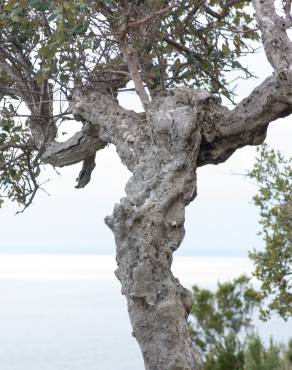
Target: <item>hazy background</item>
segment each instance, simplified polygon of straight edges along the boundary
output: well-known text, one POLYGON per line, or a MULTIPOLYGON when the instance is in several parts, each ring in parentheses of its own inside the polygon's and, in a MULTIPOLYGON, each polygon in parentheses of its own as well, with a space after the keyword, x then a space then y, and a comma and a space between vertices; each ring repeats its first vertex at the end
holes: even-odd
MULTIPOLYGON (((132 330, 128 318, 125 298, 121 295, 119 282, 114 277, 115 261, 113 256, 87 255, 69 255, 51 254, 35 255, 31 254, 17 255, 1 254, 0 259, 0 370, 140 370, 144 368, 141 354, 137 343, 131 334, 132 330)), ((235 277, 242 273, 250 273, 253 265, 246 257, 189 257, 176 257, 173 266, 174 273, 185 287, 191 288, 194 282, 203 288, 214 289, 218 280, 225 281, 235 277)), ((259 322, 256 317, 254 321, 256 329, 267 344, 271 335, 279 342, 286 342, 291 334, 292 325, 276 317, 266 323, 259 322)))
MULTIPOLYGON (((18 206, 8 203, 0 211, 0 370, 138 370, 144 368, 137 343, 132 337, 125 300, 120 293, 120 286, 114 275, 115 265, 114 255, 115 249, 113 236, 103 221, 105 216, 111 213, 114 205, 124 194, 124 186, 130 174, 121 163, 113 147, 109 147, 97 153, 96 167, 90 183, 85 189, 77 190, 73 187, 81 165, 59 170, 59 174, 47 167, 43 180, 51 179, 44 187, 50 195, 40 192, 29 209, 23 214, 15 216, 18 206)), ((184 285, 190 288, 195 283, 204 287, 214 289, 218 280, 225 281, 243 273, 251 273, 252 265, 247 256, 247 251, 262 246, 261 239, 256 235, 259 230, 257 210, 250 201, 257 188, 244 174, 250 169, 255 157, 255 148, 247 147, 238 151, 224 164, 217 166, 206 166, 198 170, 198 197, 186 210, 186 236, 177 255, 185 255, 174 258, 174 273, 184 285)), ((289 118, 275 122, 270 125, 267 141, 270 145, 288 155, 292 155, 292 126, 289 118)), ((257 54, 246 60, 259 79, 251 81, 239 81, 238 100, 245 96, 272 71, 261 54, 257 54)), ((292 330, 292 324, 275 317, 266 324, 255 322, 265 343, 272 333, 278 341, 287 340, 292 330)), ((132 109, 142 109, 135 94, 125 93, 120 96, 121 104, 132 109)))

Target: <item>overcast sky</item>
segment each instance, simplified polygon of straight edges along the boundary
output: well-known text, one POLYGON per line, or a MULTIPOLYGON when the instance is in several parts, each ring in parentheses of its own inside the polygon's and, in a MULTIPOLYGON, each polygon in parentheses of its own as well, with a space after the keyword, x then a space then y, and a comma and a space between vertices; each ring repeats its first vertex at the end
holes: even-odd
MULTIPOLYGON (((114 254, 115 249, 113 236, 103 221, 105 216, 111 214, 114 205, 124 194, 124 186, 131 173, 121 164, 113 146, 109 147, 97 153, 96 168, 91 182, 85 189, 77 190, 73 187, 81 165, 60 170, 60 175, 48 169, 45 175, 51 181, 44 186, 50 195, 40 192, 31 207, 23 214, 15 216, 17 209, 15 205, 7 204, 0 211, 1 232, 0 245, 0 252, 11 253, 33 252, 38 253, 91 253, 114 254)), ((186 210, 186 236, 178 254, 191 255, 247 255, 247 251, 262 244, 260 238, 256 235, 259 230, 257 211, 250 200, 256 191, 255 184, 242 175, 251 167, 255 156, 255 147, 246 147, 236 152, 226 163, 216 166, 206 166, 198 170, 198 196, 186 210)), ((292 156, 292 130, 291 117, 271 123, 266 143, 288 155, 292 156)), ((239 81, 238 99, 245 96, 266 77, 271 73, 271 69, 263 56, 259 54, 248 58, 249 67, 258 75, 259 80, 239 81)), ((139 102, 135 94, 125 93, 120 97, 121 103, 128 108, 139 110, 139 102)))

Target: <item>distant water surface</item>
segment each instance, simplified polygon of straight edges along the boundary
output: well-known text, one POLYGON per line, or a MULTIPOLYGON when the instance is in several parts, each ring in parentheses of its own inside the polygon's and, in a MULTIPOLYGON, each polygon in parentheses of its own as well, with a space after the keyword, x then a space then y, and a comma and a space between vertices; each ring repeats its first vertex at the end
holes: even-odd
MULTIPOLYGON (((120 295, 120 286, 113 273, 116 267, 114 256, 80 255, 0 255, 0 370, 143 370, 143 363, 138 346, 131 335, 131 329, 128 318, 125 299, 120 295)), ((253 267, 247 258, 221 257, 176 257, 173 266, 174 273, 184 285, 190 288, 194 284, 213 289, 218 280, 223 281, 230 279, 242 273, 249 273, 253 267)), ((266 341, 272 333, 279 340, 286 340, 292 331, 292 324, 273 319, 269 324, 259 324, 258 329, 266 341)))

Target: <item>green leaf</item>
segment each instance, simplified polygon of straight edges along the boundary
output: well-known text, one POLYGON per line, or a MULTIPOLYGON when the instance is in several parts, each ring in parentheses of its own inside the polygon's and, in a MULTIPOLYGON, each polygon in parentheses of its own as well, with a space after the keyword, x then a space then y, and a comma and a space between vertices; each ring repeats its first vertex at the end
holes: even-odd
POLYGON ((52 14, 48 16, 50 17, 47 18, 49 22, 50 22, 57 18, 57 14, 53 14, 55 13, 52 14))
POLYGON ((62 73, 60 75, 60 79, 62 83, 67 83, 69 80, 69 75, 62 73))
POLYGON ((72 34, 80 34, 84 33, 87 29, 89 25, 90 21, 89 20, 84 23, 79 24, 74 27, 72 31, 72 34))
POLYGON ((93 46, 93 50, 95 50, 99 48, 101 41, 99 39, 95 39, 97 40, 94 40, 93 46))
POLYGON ((232 68, 242 68, 241 64, 237 61, 232 61, 231 64, 232 68))
POLYGON ((225 43, 224 45, 223 43, 222 49, 224 56, 227 57, 230 55, 230 49, 227 43, 225 43))
POLYGON ((48 58, 52 58, 55 54, 55 50, 49 46, 42 46, 39 50, 38 52, 40 56, 42 56, 48 58))
POLYGON ((39 11, 44 11, 49 10, 49 9, 51 5, 51 1, 49 0, 30 0, 29 3, 30 6, 35 9, 39 11))

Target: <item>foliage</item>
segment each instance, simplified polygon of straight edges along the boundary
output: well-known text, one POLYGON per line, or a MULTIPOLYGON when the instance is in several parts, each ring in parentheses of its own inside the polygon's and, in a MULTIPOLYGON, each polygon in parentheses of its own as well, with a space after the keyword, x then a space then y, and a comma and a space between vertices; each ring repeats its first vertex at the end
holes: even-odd
POLYGON ((292 237, 292 176, 291 159, 285 159, 280 153, 268 148, 267 145, 263 145, 258 149, 259 155, 253 168, 248 175, 255 180, 259 186, 258 194, 254 197, 255 204, 260 208, 261 224, 263 228, 262 234, 265 242, 265 250, 259 252, 255 251, 250 254, 256 265, 255 275, 262 283, 261 292, 256 292, 248 284, 248 278, 242 277, 229 283, 219 284, 215 293, 205 289, 200 289, 196 286, 193 287, 194 303, 192 310, 192 318, 191 331, 194 342, 202 351, 204 359, 204 370, 232 370, 236 369, 249 370, 292 370, 292 341, 289 342, 288 347, 284 349, 271 340, 268 348, 266 348, 259 336, 251 331, 252 317, 255 308, 259 307, 265 319, 270 311, 275 311, 286 319, 291 313, 292 302, 291 297, 292 237), (267 308, 262 306, 265 297, 272 299, 267 308), (244 336, 244 331, 250 331, 250 335, 244 336))
POLYGON ((261 299, 261 295, 252 288, 247 277, 243 275, 233 281, 225 283, 218 283, 218 289, 214 293, 206 289, 201 289, 195 285, 193 288, 194 301, 191 312, 192 316, 195 317, 195 322, 191 326, 191 331, 193 339, 197 346, 205 353, 212 352, 213 349, 219 345, 226 348, 231 346, 235 348, 238 347, 236 343, 236 336, 243 331, 251 328, 251 316, 253 311, 260 303, 261 299))
MULTIPOLYGON (((40 170, 38 165, 34 166, 32 163, 35 159, 32 153, 33 148, 29 140, 29 134, 27 129, 23 128, 21 124, 14 121, 7 114, 4 119, 0 117, 0 182, 2 190, 3 190, 8 198, 21 204, 25 204, 27 198, 33 196, 38 187, 36 180, 39 174, 40 170), (11 149, 9 150, 5 150, 6 147, 11 149)), ((3 199, 0 195, 0 208, 3 201, 3 199)), ((5 105, 2 110, 6 109, 5 105)))
POLYGON ((287 349, 284 352, 284 369, 287 370, 291 370, 292 366, 292 339, 290 339, 288 343, 287 349))
POLYGON ((125 36, 130 39, 139 58, 149 89, 159 81, 169 87, 181 83, 194 86, 203 86, 215 92, 220 91, 229 95, 225 72, 236 69, 242 70, 249 77, 249 72, 240 64, 239 57, 253 51, 250 41, 257 41, 259 37, 248 1, 229 1, 213 0, 205 4, 199 1, 172 1, 171 6, 165 7, 166 1, 111 1, 69 0, 58 2, 50 0, 1 0, 1 10, 0 27, 3 31, 2 42, 8 46, 6 52, 7 58, 15 58, 20 50, 25 56, 25 63, 33 65, 35 74, 39 81, 49 76, 56 81, 66 86, 69 80, 85 80, 95 68, 100 68, 117 61, 121 54, 117 40, 115 24, 124 29, 125 36), (139 24, 143 25, 140 30, 139 24), (160 81, 164 77, 165 81, 160 81))
POLYGON ((267 145, 263 145, 258 150, 259 155, 253 168, 249 173, 249 177, 256 180, 259 187, 258 194, 254 196, 254 202, 260 211, 260 223, 262 226, 261 234, 265 243, 265 248, 261 251, 254 250, 250 255, 256 266, 254 275, 260 280, 262 284, 261 289, 265 297, 268 297, 270 301, 267 308, 262 310, 263 317, 267 317, 270 312, 274 311, 284 318, 288 318, 292 313, 292 165, 292 158, 286 159, 278 152, 268 148, 267 145))
POLYGON ((249 279, 244 276, 227 283, 219 284, 215 292, 205 289, 201 289, 196 286, 193 287, 193 305, 191 313, 190 331, 193 341, 200 350, 203 358, 203 370, 292 370, 292 340, 290 340, 287 347, 282 345, 275 344, 271 338, 268 348, 265 346, 259 336, 253 330, 252 321, 252 317, 256 308, 258 308, 261 302, 261 294, 253 289, 249 283, 249 279))
POLYGON ((205 357, 204 370, 239 370, 243 369, 244 359, 244 349, 242 345, 234 333, 229 333, 227 336, 222 338, 220 343, 216 343, 215 345, 205 357))
MULTIPOLYGON (((257 334, 252 334, 247 338, 247 342, 244 361, 246 369, 251 370, 284 370, 285 363, 284 360, 286 353, 282 354, 279 346, 273 342, 271 338, 268 348, 265 348, 263 342, 257 334)), ((292 363, 289 364, 292 365, 292 363)))
MULTIPOLYGON (((204 87, 214 93, 219 92, 230 98, 231 94, 230 87, 226 78, 227 73, 236 69, 244 72, 243 76, 250 77, 250 73, 240 62, 239 57, 253 51, 252 42, 260 39, 247 1, 236 1, 230 2, 213 0, 208 2, 196 1, 186 1, 176 1, 175 10, 165 17, 160 27, 152 37, 158 41, 152 45, 150 51, 157 70, 151 73, 156 73, 158 82, 161 86, 172 87, 182 83, 188 86, 204 87)), ((145 53, 142 48, 141 53, 145 53)))
POLYGON ((229 283, 219 284, 216 293, 193 286, 194 303, 192 308, 191 335, 196 345, 201 349, 204 360, 204 370, 292 370, 292 339, 288 344, 288 348, 281 347, 271 340, 269 346, 265 347, 260 337, 252 331, 252 318, 255 308, 259 308, 265 319, 270 311, 275 311, 284 318, 288 318, 291 313, 292 301, 291 291, 292 245, 292 174, 291 159, 285 159, 280 153, 268 148, 267 145, 263 145, 258 149, 259 155, 253 168, 248 175, 255 180, 259 186, 258 194, 254 197, 255 204, 260 208, 261 224, 263 228, 262 234, 265 242, 265 247, 264 251, 249 253, 256 266, 255 275, 262 283, 260 292, 255 291, 249 284, 249 279, 243 276, 229 283), (264 297, 271 300, 267 307, 263 307, 264 297))

